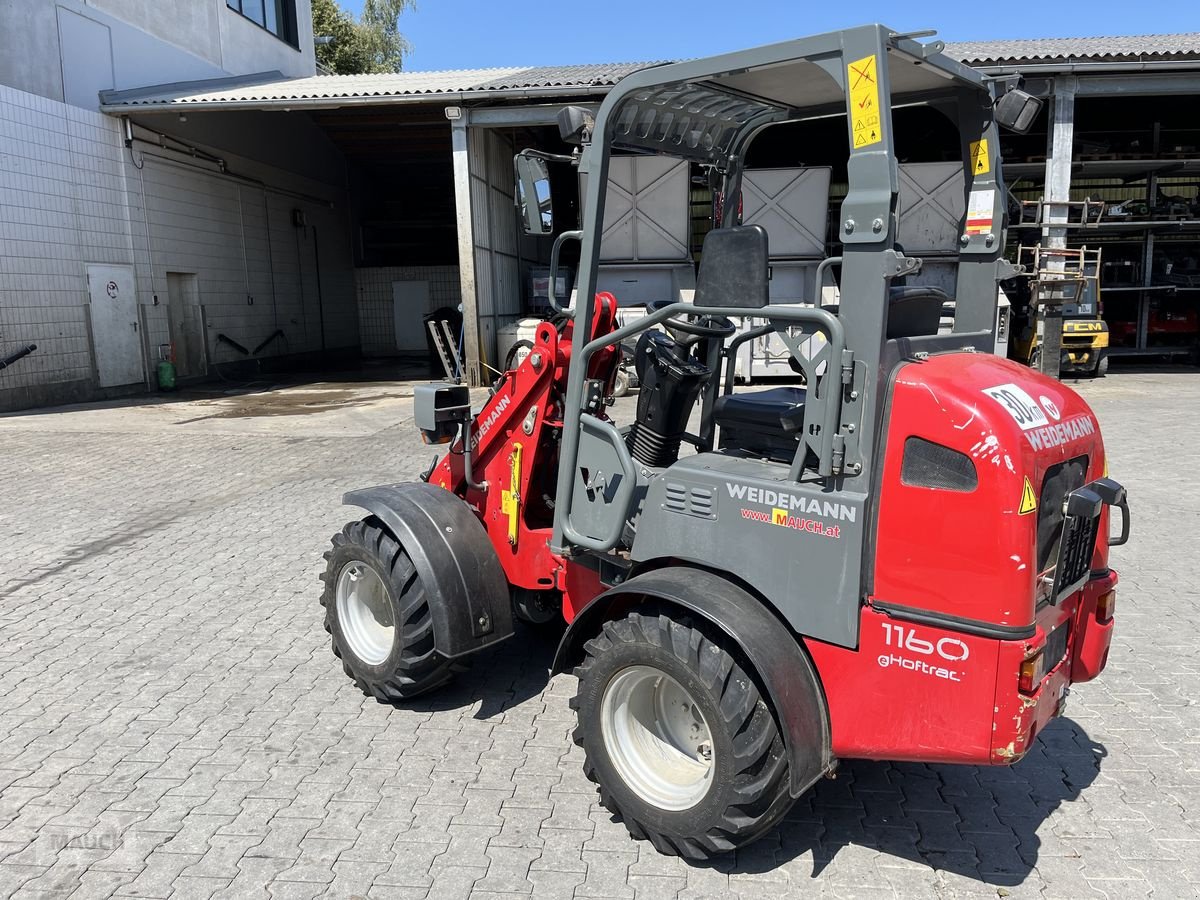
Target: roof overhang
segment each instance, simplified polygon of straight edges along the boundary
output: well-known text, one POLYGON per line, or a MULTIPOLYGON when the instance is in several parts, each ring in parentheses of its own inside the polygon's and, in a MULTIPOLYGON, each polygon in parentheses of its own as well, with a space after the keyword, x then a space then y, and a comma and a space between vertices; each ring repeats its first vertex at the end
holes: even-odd
POLYGON ((207 110, 292 110, 416 104, 443 105, 482 102, 544 102, 553 98, 600 97, 623 76, 656 63, 622 63, 594 66, 496 68, 431 72, 405 72, 374 75, 332 76, 322 75, 290 80, 275 72, 151 86, 126 90, 100 92, 100 109, 109 114, 158 113, 207 110))
MULTIPOLYGON (((146 114, 203 110, 288 110, 407 105, 481 105, 512 102, 545 103, 563 99, 603 97, 620 79, 661 62, 545 67, 502 67, 483 69, 340 76, 321 75, 289 80, 276 71, 99 93, 102 111, 112 114, 146 114)), ((1096 93, 1115 87, 1114 79, 1150 80, 1200 72, 1200 34, 1127 37, 997 41, 978 43, 946 43, 943 57, 988 75, 1017 74, 1045 77, 1058 75, 1109 76, 1096 93)))

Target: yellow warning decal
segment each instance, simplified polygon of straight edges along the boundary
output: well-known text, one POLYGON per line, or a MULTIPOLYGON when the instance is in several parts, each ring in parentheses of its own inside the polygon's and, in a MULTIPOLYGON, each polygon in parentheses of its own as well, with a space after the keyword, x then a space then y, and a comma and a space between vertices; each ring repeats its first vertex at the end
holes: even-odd
POLYGON ((1028 476, 1025 476, 1020 505, 1018 510, 1019 514, 1023 515, 1035 512, 1037 508, 1037 499, 1032 485, 1028 476))
POLYGON ((990 158, 988 150, 988 142, 986 138, 970 143, 970 158, 972 166, 972 173, 977 176, 986 174, 990 172, 990 158))
POLYGON ((501 512, 508 517, 508 539, 511 546, 516 547, 519 534, 519 515, 521 500, 519 489, 522 469, 522 444, 514 443, 512 453, 510 457, 510 489, 501 491, 501 512))
POLYGON ((880 101, 877 71, 877 59, 875 55, 871 55, 850 63, 847 67, 854 149, 858 149, 881 141, 883 137, 880 114, 880 101))

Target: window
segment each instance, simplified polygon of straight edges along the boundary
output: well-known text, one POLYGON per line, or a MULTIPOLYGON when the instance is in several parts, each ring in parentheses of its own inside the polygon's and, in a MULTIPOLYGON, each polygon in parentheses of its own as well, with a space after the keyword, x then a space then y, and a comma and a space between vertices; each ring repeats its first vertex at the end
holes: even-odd
POLYGON ((296 18, 295 0, 226 0, 227 6, 298 49, 298 33, 296 18))

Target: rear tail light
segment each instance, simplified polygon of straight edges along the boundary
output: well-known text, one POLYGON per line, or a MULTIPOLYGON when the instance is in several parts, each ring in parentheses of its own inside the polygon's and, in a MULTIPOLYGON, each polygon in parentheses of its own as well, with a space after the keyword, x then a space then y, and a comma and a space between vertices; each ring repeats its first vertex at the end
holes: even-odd
POLYGON ((1039 686, 1043 675, 1044 652, 1040 649, 1031 656, 1025 659, 1020 665, 1018 687, 1021 692, 1027 694, 1033 694, 1039 686))
POLYGON ((1105 624, 1111 621, 1114 615, 1116 600, 1116 590, 1109 590, 1098 598, 1096 605, 1096 618, 1099 624, 1105 624))

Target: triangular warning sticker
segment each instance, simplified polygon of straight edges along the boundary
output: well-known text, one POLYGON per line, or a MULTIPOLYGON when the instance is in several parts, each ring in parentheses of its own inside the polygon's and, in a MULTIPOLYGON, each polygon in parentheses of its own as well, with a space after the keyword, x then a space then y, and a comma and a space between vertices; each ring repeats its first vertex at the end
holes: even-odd
POLYGON ((987 138, 974 142, 970 142, 970 156, 974 175, 981 175, 989 173, 990 169, 990 161, 987 138))
POLYGON ((1024 484, 1019 508, 1018 510, 1019 514, 1023 515, 1035 512, 1037 508, 1037 499, 1030 481, 1027 475, 1024 479, 1024 484))

